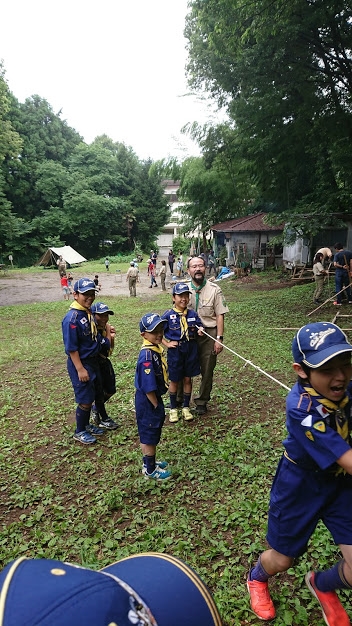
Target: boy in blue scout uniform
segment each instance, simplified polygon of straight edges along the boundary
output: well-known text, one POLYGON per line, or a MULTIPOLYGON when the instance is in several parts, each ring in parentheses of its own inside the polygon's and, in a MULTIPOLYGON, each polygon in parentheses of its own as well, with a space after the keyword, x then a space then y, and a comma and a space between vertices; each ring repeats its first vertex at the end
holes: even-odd
POLYGON ((303 554, 319 520, 323 521, 341 551, 343 558, 329 570, 306 573, 306 584, 321 606, 327 626, 350 626, 350 620, 339 600, 335 589, 352 589, 352 454, 350 432, 352 427, 351 406, 351 357, 352 347, 339 327, 329 322, 319 322, 306 325, 299 330, 293 341, 292 348, 294 360, 293 368, 298 375, 298 380, 287 396, 286 421, 288 435, 284 442, 285 451, 279 463, 271 490, 267 539, 271 548, 263 552, 255 566, 250 570, 247 583, 253 610, 261 620, 272 620, 275 616, 275 609, 269 593, 268 579, 278 573, 286 571, 293 565, 295 559, 303 554))
POLYGON ((143 463, 142 472, 146 479, 165 480, 170 478, 171 472, 167 469, 168 463, 164 461, 156 461, 156 447, 160 440, 162 428, 165 420, 165 412, 162 395, 166 393, 168 387, 167 366, 163 348, 161 346, 165 322, 156 313, 147 313, 140 321, 140 331, 143 338, 143 343, 137 362, 135 377, 135 402, 136 418, 141 448, 143 456, 143 463))
POLYGON ((174 423, 179 421, 177 405, 177 389, 179 381, 183 381, 183 401, 182 416, 187 421, 193 420, 193 415, 189 408, 192 390, 192 377, 200 375, 200 365, 197 344, 195 340, 197 333, 201 335, 201 329, 197 330, 197 326, 202 328, 201 319, 195 311, 187 308, 190 296, 190 287, 185 283, 177 283, 173 288, 172 294, 174 306, 162 315, 162 319, 166 321, 163 343, 167 348, 167 358, 169 377, 170 412, 169 421, 174 423))
POLYGON ((105 404, 116 392, 116 382, 115 373, 111 362, 109 358, 114 348, 114 342, 116 333, 115 329, 109 322, 109 315, 114 315, 114 313, 107 305, 102 302, 98 302, 91 305, 91 312, 96 323, 98 332, 105 338, 109 330, 110 335, 110 348, 106 347, 99 353, 98 358, 103 388, 103 402, 96 400, 92 407, 91 413, 94 423, 99 427, 110 430, 114 430, 118 428, 118 424, 113 419, 109 417, 106 411, 105 404))
POLYGON ((110 349, 110 333, 105 337, 99 334, 90 308, 95 298, 96 291, 94 282, 88 278, 82 278, 75 282, 73 294, 74 302, 70 305, 70 309, 62 321, 62 330, 65 349, 67 356, 67 369, 72 383, 77 404, 76 413, 76 429, 73 437, 82 444, 93 444, 97 442, 95 436, 104 434, 104 430, 89 423, 91 407, 94 400, 103 401, 103 391, 98 357, 100 352, 110 349))

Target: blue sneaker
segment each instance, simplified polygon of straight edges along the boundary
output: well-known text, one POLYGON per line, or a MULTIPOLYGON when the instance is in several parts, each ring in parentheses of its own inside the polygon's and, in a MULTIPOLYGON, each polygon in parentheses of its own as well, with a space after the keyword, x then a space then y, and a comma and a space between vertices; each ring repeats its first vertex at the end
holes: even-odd
MULTIPOLYGON (((168 466, 168 462, 164 461, 156 461, 156 468, 162 469, 163 470, 167 468, 168 466)), ((142 473, 145 474, 147 473, 147 468, 145 464, 143 464, 142 467, 142 473)))
POLYGON ((86 430, 89 434, 97 436, 100 436, 105 434, 105 430, 104 430, 101 428, 92 424, 88 424, 86 427, 86 430))
POLYGON ((85 431, 83 431, 76 433, 77 432, 74 433, 73 438, 81 443, 86 444, 92 444, 96 443, 96 439, 89 432, 85 431))
POLYGON ((171 477, 171 473, 169 470, 165 469, 161 469, 160 467, 156 466, 155 470, 150 474, 149 474, 145 471, 143 474, 145 479, 152 479, 157 481, 161 481, 169 479, 171 477))

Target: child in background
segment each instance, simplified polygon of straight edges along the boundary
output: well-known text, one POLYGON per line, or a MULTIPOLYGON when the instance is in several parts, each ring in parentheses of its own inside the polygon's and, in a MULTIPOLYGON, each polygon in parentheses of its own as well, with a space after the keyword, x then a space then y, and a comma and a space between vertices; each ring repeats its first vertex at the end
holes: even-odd
POLYGON ((71 272, 69 272, 67 276, 69 290, 71 296, 73 293, 73 289, 72 285, 73 281, 73 276, 71 272))
POLYGON ((178 382, 183 381, 183 401, 182 416, 187 421, 193 420, 193 415, 189 408, 192 390, 192 377, 200 375, 200 365, 197 344, 195 340, 196 334, 202 335, 202 322, 195 310, 187 309, 190 296, 190 287, 185 283, 177 283, 173 288, 172 294, 174 307, 163 314, 162 318, 165 322, 163 345, 167 346, 167 359, 170 383, 169 384, 170 407, 169 421, 174 423, 179 420, 177 405, 177 392, 178 382), (196 326, 200 327, 198 332, 196 326))
POLYGON ((92 419, 96 426, 110 430, 114 430, 118 428, 118 424, 113 419, 109 417, 106 411, 105 404, 116 392, 116 382, 114 370, 111 362, 109 358, 114 348, 114 342, 116 334, 115 329, 109 322, 109 315, 114 315, 114 313, 107 305, 102 302, 98 302, 91 305, 91 312, 94 316, 98 332, 105 338, 109 332, 110 340, 110 348, 101 351, 98 356, 100 370, 103 389, 103 398, 94 402, 92 406, 91 413, 92 419))
POLYGON ((150 258, 148 261, 148 275, 150 276, 151 282, 149 288, 152 288, 153 286, 157 287, 157 284, 155 276, 156 276, 156 268, 154 264, 150 258))
POLYGON ((107 256, 105 259, 105 260, 104 264, 105 262, 106 271, 109 271, 110 262, 107 256))
POLYGON ((96 436, 104 434, 104 430, 89 423, 91 408, 94 400, 103 401, 103 391, 98 356, 100 352, 110 349, 110 331, 103 337, 98 331, 90 308, 94 301, 96 292, 94 282, 88 278, 82 278, 75 282, 73 294, 74 302, 70 305, 70 309, 62 321, 62 330, 65 349, 67 356, 67 369, 74 391, 76 403, 76 428, 73 438, 83 444, 96 444, 96 436))
POLYGON ((305 579, 309 590, 320 604, 327 626, 350 626, 350 620, 334 590, 352 588, 352 456, 350 432, 352 427, 350 382, 352 373, 351 358, 352 346, 338 326, 328 322, 317 322, 301 327, 293 341, 292 348, 294 361, 293 368, 298 375, 298 380, 287 396, 286 410, 288 435, 283 443, 285 448, 277 469, 271 491, 268 524, 267 541, 271 547, 263 552, 255 566, 250 570, 247 583, 252 609, 260 619, 269 621, 275 617, 275 608, 269 593, 268 579, 280 572, 284 572, 294 565, 294 561, 306 552, 308 542, 320 519, 325 524, 342 553, 343 558, 329 570, 307 572, 305 579))
POLYGON ((101 290, 101 284, 99 282, 99 276, 96 274, 93 281, 96 287, 96 290, 99 291, 101 290))
POLYGON ((318 252, 315 256, 313 262, 313 270, 314 278, 316 286, 313 297, 313 303, 318 304, 321 302, 320 297, 323 291, 324 285, 325 276, 327 275, 327 271, 324 269, 323 262, 323 254, 318 252))
POLYGON ((167 261, 163 260, 161 262, 161 267, 159 273, 161 284, 162 291, 166 291, 166 287, 165 283, 166 279, 166 262, 167 261))
POLYGON ((181 257, 178 257, 176 265, 177 275, 177 277, 181 277, 182 274, 183 276, 183 262, 181 257))
POLYGON ((60 279, 60 283, 61 285, 64 298, 64 300, 69 300, 70 298, 70 292, 68 284, 68 279, 66 275, 67 274, 63 274, 60 279))
POLYGON ((147 313, 140 321, 140 331, 143 338, 143 342, 137 363, 135 377, 135 400, 136 418, 143 459, 142 472, 145 478, 160 481, 169 479, 172 473, 167 469, 168 463, 164 461, 156 461, 156 448, 160 440, 162 429, 165 419, 165 412, 162 395, 166 393, 168 383, 166 362, 163 349, 161 346, 165 322, 156 313, 147 313))

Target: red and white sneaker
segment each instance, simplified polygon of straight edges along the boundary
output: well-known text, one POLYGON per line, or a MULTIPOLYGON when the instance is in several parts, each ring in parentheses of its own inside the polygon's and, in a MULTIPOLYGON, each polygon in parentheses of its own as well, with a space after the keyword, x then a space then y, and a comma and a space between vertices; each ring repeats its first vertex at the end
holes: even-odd
POLYGON ((269 621, 275 618, 276 614, 275 608, 269 593, 268 582, 261 582, 247 579, 247 588, 250 595, 250 605, 255 614, 262 620, 269 621))
POLYGON ((351 626, 351 622, 338 597, 335 591, 325 592, 318 590, 315 584, 315 572, 308 572, 305 577, 305 580, 308 588, 318 601, 322 609, 323 617, 328 626, 351 626))

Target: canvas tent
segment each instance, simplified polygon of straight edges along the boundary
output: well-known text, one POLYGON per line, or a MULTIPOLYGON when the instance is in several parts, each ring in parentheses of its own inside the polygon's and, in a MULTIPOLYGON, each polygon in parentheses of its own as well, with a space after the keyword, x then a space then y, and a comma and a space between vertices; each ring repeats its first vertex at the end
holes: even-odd
POLYGON ((57 265, 57 260, 61 255, 65 261, 70 265, 79 263, 83 262, 87 260, 70 246, 66 246, 59 248, 49 247, 42 257, 36 264, 36 265, 40 266, 41 265, 45 266, 50 265, 57 265))

